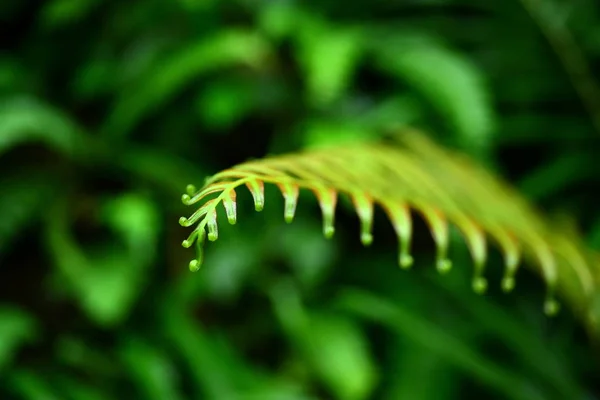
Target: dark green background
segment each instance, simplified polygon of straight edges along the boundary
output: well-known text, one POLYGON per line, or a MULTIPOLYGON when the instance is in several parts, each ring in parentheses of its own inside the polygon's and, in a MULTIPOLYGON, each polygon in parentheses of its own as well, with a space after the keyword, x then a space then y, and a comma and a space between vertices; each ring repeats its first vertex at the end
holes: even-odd
POLYGON ((192 213, 179 201, 187 183, 201 185, 206 176, 248 159, 329 144, 380 138, 405 125, 422 129, 445 146, 457 148, 504 176, 545 212, 580 226, 589 245, 600 249, 599 173, 600 137, 598 98, 591 71, 600 70, 600 4, 596 1, 327 0, 308 2, 288 0, 53 0, 45 1, 1 0, 0 15, 0 398, 34 400, 177 399, 342 399, 599 399, 598 364, 580 324, 566 309, 552 320, 542 314, 544 288, 540 278, 522 269, 513 295, 500 295, 501 256, 493 249, 489 263, 490 293, 479 297, 470 291, 471 264, 462 239, 454 233, 451 254, 456 268, 441 278, 432 266, 433 244, 423 222, 416 221, 414 251, 418 265, 409 273, 396 266, 396 239, 384 215, 377 214, 373 247, 360 247, 357 219, 345 202, 338 210, 336 237, 328 241, 322 237, 317 202, 303 193, 295 223, 284 224, 281 195, 269 187, 264 212, 254 213, 249 193, 239 194, 239 222, 234 228, 222 222, 219 241, 208 244, 204 269, 193 275, 186 267, 193 254, 179 245, 190 231, 177 225, 178 217, 192 213))

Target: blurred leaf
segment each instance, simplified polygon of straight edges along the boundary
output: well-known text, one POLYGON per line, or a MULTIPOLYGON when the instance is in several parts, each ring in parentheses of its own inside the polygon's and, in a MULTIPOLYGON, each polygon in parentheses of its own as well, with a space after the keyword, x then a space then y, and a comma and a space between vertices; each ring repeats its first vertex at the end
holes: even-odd
POLYGON ((378 63, 380 67, 408 83, 428 100, 448 121, 457 134, 462 147, 481 157, 487 156, 492 137, 495 132, 496 118, 484 76, 472 61, 432 40, 411 40, 407 38, 396 42, 386 41, 375 46, 378 63))
POLYGON ((309 149, 316 149, 333 145, 339 145, 349 143, 365 142, 378 137, 383 136, 383 133, 379 133, 367 130, 353 122, 325 120, 314 120, 308 122, 303 133, 303 137, 304 143, 303 147, 309 149))
POLYGON ((237 240, 233 238, 217 247, 210 257, 212 267, 203 272, 207 290, 210 292, 212 298, 224 300, 229 299, 235 300, 246 283, 260 257, 260 248, 256 240, 249 239, 243 235, 237 240))
POLYGON ((308 149, 326 148, 335 145, 341 145, 355 143, 366 142, 384 138, 395 132, 408 128, 420 120, 423 113, 416 101, 411 97, 397 95, 375 102, 374 100, 357 96, 342 104, 336 110, 336 115, 316 118, 306 118, 301 129, 294 132, 303 148, 308 149))
POLYGON ((53 381, 56 385, 56 386, 61 388, 61 392, 65 394, 64 399, 73 400, 110 400, 114 398, 103 392, 100 388, 95 385, 82 383, 80 379, 75 379, 64 376, 53 377, 53 381))
POLYGON ((114 354, 106 352, 103 348, 96 347, 93 342, 91 343, 86 342, 84 338, 72 336, 65 332, 55 343, 55 349, 56 359, 59 363, 80 371, 85 371, 89 374, 95 376, 104 376, 113 373, 120 373, 114 370, 114 354))
MULTIPOLYGON (((107 49, 107 44, 101 43, 94 48, 91 56, 83 62, 70 80, 71 91, 78 100, 97 101, 103 98, 114 99, 115 95, 124 92, 123 88, 128 88, 133 86, 149 73, 162 61, 166 52, 173 47, 172 39, 167 35, 145 35, 137 36, 128 42, 124 51, 115 54, 107 49)), ((132 16, 134 7, 124 2, 124 17, 120 22, 125 25, 131 24, 131 19, 125 15, 132 16)), ((138 10, 139 14, 137 18, 143 19, 148 17, 143 14, 152 13, 153 5, 138 10)))
POLYGON ((352 320, 336 314, 321 314, 311 313, 308 331, 304 333, 304 347, 308 360, 324 383, 330 387, 338 399, 349 400, 370 399, 377 381, 376 369, 366 340, 357 323, 352 320))
POLYGON ((13 370, 8 378, 8 386, 11 391, 20 395, 23 400, 63 400, 60 396, 56 394, 52 385, 38 374, 32 371, 22 370, 13 370))
POLYGON ((135 193, 126 193, 119 196, 106 200, 101 211, 101 218, 117 235, 127 245, 132 263, 145 266, 148 265, 154 261, 159 225, 159 220, 158 211, 153 202, 146 196, 135 193))
POLYGON ((300 349, 303 345, 303 336, 309 332, 309 316, 303 305, 298 289, 294 283, 287 279, 280 279, 273 284, 269 289, 269 295, 274 312, 283 330, 291 341, 300 349))
POLYGON ((559 156, 555 159, 537 168, 522 179, 518 186, 524 194, 533 200, 540 202, 546 200, 569 187, 590 178, 598 178, 598 175, 594 168, 597 163, 597 155, 592 153, 588 154, 578 153, 568 153, 559 156))
POLYGON ((292 282, 284 279, 278 282, 271 288, 270 295, 275 312, 283 328, 319 379, 323 381, 339 399, 346 400, 363 399, 370 398, 377 382, 376 368, 369 351, 367 341, 359 327, 350 320, 340 315, 311 312, 304 309, 297 289, 292 282))
POLYGON ((294 271, 297 277, 302 284, 304 291, 324 282, 339 256, 339 250, 337 245, 319 235, 313 234, 320 229, 315 220, 314 224, 305 220, 301 220, 289 227, 285 227, 279 226, 273 229, 269 236, 273 240, 268 240, 269 246, 269 251, 286 260, 294 271))
POLYGON ((587 242, 591 245, 590 246, 599 251, 600 251, 600 218, 597 218, 592 225, 592 228, 591 228, 587 238, 587 242))
POLYGON ((348 289, 338 298, 338 303, 341 308, 363 318, 383 324, 403 336, 433 352, 495 390, 508 399, 532 400, 549 398, 543 392, 524 377, 486 360, 483 356, 479 354, 468 344, 463 342, 457 337, 450 334, 444 329, 429 322, 423 317, 412 313, 396 304, 391 303, 380 297, 361 291, 353 289, 348 289))
POLYGON ((77 21, 82 19, 92 11, 93 7, 98 4, 98 0, 53 0, 46 3, 42 9, 41 14, 41 21, 43 26, 54 27, 77 21))
POLYGON ((87 315, 95 322, 102 325, 108 326, 117 324, 126 317, 131 307, 136 293, 141 291, 137 280, 132 280, 132 274, 129 269, 129 263, 126 255, 105 250, 97 254, 95 258, 88 257, 65 232, 58 231, 57 228, 51 228, 49 235, 49 243, 56 266, 67 279, 69 285, 72 289, 76 298, 87 315))
POLYGON ((295 32, 298 28, 301 21, 307 18, 306 13, 297 6, 294 1, 276 1, 274 2, 266 2, 259 10, 258 23, 264 32, 275 40, 279 40, 284 38, 295 32))
POLYGON ((236 399, 243 400, 321 400, 314 396, 304 393, 301 387, 298 387, 279 382, 271 382, 267 381, 263 386, 248 392, 240 394, 236 399))
POLYGON ((10 176, 0 180, 0 256, 7 251, 12 240, 14 240, 21 231, 28 226, 31 221, 40 216, 48 199, 57 191, 56 182, 50 177, 43 175, 30 173, 10 176))
POLYGON ((358 65, 363 49, 362 32, 355 29, 332 26, 316 17, 301 19, 301 23, 297 34, 298 44, 297 56, 299 64, 303 67, 306 81, 306 88, 309 103, 320 107, 325 106, 341 97, 352 82, 354 72, 358 65))
POLYGON ((390 382, 391 387, 386 392, 385 399, 390 400, 404 399, 419 400, 440 400, 454 398, 458 384, 457 374, 436 354, 427 350, 408 344, 400 348, 396 346, 388 351, 393 354, 394 360, 390 382))
POLYGON ((71 83, 73 92, 78 99, 83 100, 92 99, 102 94, 111 93, 118 84, 114 78, 116 66, 110 60, 102 59, 93 59, 86 65, 81 66, 75 74, 71 83))
POLYGON ((554 144, 560 146, 577 142, 578 141, 588 141, 590 137, 589 128, 583 119, 578 117, 572 117, 553 113, 525 112, 523 113, 514 113, 507 115, 502 119, 500 128, 501 134, 496 135, 494 141, 498 146, 503 145, 534 145, 544 143, 554 144))
POLYGON ((122 345, 120 351, 121 356, 128 368, 129 374, 135 379, 139 393, 143 393, 143 398, 151 400, 163 400, 167 399, 172 400, 182 399, 181 395, 177 389, 179 376, 172 362, 165 353, 145 342, 139 338, 130 337, 122 345))
POLYGON ((254 68, 260 68, 268 54, 269 50, 268 44, 259 36, 252 32, 236 30, 225 30, 202 41, 184 47, 177 53, 169 57, 152 71, 141 79, 134 87, 124 90, 114 105, 113 110, 104 127, 105 134, 115 137, 121 137, 127 135, 142 119, 172 98, 175 94, 202 74, 232 65, 246 64, 254 68))
POLYGON ((95 322, 105 325, 115 325, 125 318, 137 297, 142 290, 146 277, 145 271, 153 260, 157 231, 157 217, 155 208, 150 200, 137 194, 127 194, 105 202, 104 217, 106 222, 115 232, 122 242, 126 244, 126 250, 115 244, 99 247, 90 255, 81 249, 69 233, 63 212, 58 210, 50 215, 47 230, 47 242, 55 263, 61 272, 67 279, 83 308, 95 322))
POLYGON ((8 92, 17 88, 25 81, 26 72, 20 64, 18 59, 11 58, 0 55, 0 91, 6 91, 8 92))
MULTIPOLYGON (((520 360, 520 365, 527 370, 527 375, 532 378, 537 375, 550 387, 563 398, 582 398, 582 390, 570 372, 569 366, 564 364, 558 356, 555 350, 548 347, 548 343, 539 337, 537 332, 533 330, 530 321, 522 321, 487 299, 480 299, 474 301, 472 294, 465 292, 460 276, 461 272, 455 271, 452 278, 435 276, 431 279, 437 287, 444 288, 454 298, 458 299, 465 308, 476 320, 479 331, 478 335, 488 337, 495 337, 510 348, 511 352, 520 360)), ((465 254, 463 258, 465 262, 469 255, 465 254)), ((459 258, 455 251, 455 257, 459 258)))
POLYGON ((214 340, 198 327, 189 316, 185 315, 181 310, 165 309, 164 315, 165 321, 165 334, 170 340, 172 346, 185 363, 191 374, 194 387, 194 398, 204 398, 208 400, 231 399, 236 399, 235 382, 232 382, 232 371, 223 357, 215 346, 214 340))
POLYGON ((82 150, 83 142, 82 133, 72 120, 61 112, 33 98, 27 97, 15 97, 13 98, 5 98, 0 101, 0 155, 13 147, 26 142, 41 142, 55 150, 72 156, 82 150))
POLYGON ((161 192, 166 191, 178 193, 190 182, 200 177, 209 175, 201 166, 168 152, 163 151, 152 147, 147 147, 130 144, 121 156, 113 160, 114 163, 122 168, 129 174, 138 179, 147 181, 158 186, 161 192))
POLYGON ((218 80, 216 82, 208 84, 201 93, 197 103, 197 108, 208 128, 223 131, 221 130, 229 129, 235 124, 249 111, 255 106, 255 100, 253 95, 256 88, 245 82, 218 80))
POLYGON ((2 375, 5 369, 8 367, 19 347, 24 343, 30 342, 37 337, 37 324, 33 317, 21 310, 12 306, 0 306, 0 375, 2 375))
POLYGON ((187 10, 190 11, 195 11, 209 9, 214 6, 216 0, 178 0, 179 4, 187 10))
POLYGON ((386 132, 395 131, 406 128, 416 123, 422 118, 423 112, 422 108, 419 103, 415 101, 413 97, 406 95, 394 95, 380 101, 362 115, 353 114, 359 124, 373 131, 386 132))

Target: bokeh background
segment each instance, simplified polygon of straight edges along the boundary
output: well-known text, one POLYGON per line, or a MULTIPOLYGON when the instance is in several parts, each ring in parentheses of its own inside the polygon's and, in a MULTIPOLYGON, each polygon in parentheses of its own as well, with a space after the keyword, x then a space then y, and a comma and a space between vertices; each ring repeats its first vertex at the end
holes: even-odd
POLYGON ((0 398, 35 400, 147 399, 151 400, 466 399, 599 399, 598 358, 578 321, 566 310, 551 320, 542 313, 544 289, 540 278, 521 269, 514 294, 500 294, 501 256, 493 249, 489 266, 490 292, 480 297, 470 290, 471 263, 461 237, 453 235, 451 255, 455 266, 449 275, 439 276, 432 265, 434 245, 424 224, 417 221, 413 248, 417 263, 411 272, 400 271, 396 263, 396 240, 388 221, 377 213, 374 246, 360 247, 357 218, 343 203, 337 213, 337 233, 332 240, 323 239, 318 205, 312 197, 302 195, 295 223, 285 225, 281 195, 268 188, 265 211, 254 213, 250 195, 239 193, 239 222, 234 228, 222 222, 219 241, 207 245, 205 264, 199 273, 188 272, 187 265, 193 254, 180 246, 190 231, 177 225, 179 217, 193 212, 179 201, 187 183, 201 186, 206 176, 247 159, 342 142, 377 139, 407 125, 425 131, 442 145, 458 149, 504 177, 549 215, 559 215, 558 229, 577 224, 590 246, 600 248, 599 172, 600 110, 593 73, 600 70, 600 4, 595 0, 370 0, 142 0, 1 0, 0 17, 0 398))

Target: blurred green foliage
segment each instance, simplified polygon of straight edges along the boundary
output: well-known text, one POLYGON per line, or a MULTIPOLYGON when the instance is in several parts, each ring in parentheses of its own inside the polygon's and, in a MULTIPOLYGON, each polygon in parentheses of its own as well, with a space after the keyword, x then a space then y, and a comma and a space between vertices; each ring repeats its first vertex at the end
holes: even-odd
MULTIPOLYGON (((188 273, 189 252, 179 245, 187 234, 176 221, 188 212, 178 199, 186 186, 244 159, 340 142, 373 139, 401 126, 424 128, 442 144, 457 147, 509 179, 544 210, 577 220, 591 247, 600 248, 600 214, 597 205, 600 134, 594 124, 596 91, 591 76, 572 74, 572 63, 587 62, 590 71, 600 70, 600 4, 593 0, 575 2, 498 0, 479 2, 464 0, 398 0, 301 2, 292 0, 147 0, 143 2, 85 0, 2 0, 0 10, 0 399, 119 399, 274 399, 399 399, 424 400, 481 397, 491 399, 599 399, 598 363, 580 326, 567 312, 550 321, 541 313, 542 283, 522 270, 516 292, 504 297, 498 287, 482 298, 469 289, 470 262, 462 241, 454 234, 451 254, 457 268, 441 278, 432 267, 433 245, 425 229, 417 224, 415 242, 416 270, 406 274, 397 269, 395 236, 382 215, 377 215, 373 248, 359 248, 356 219, 348 209, 340 208, 335 240, 322 239, 317 204, 309 197, 300 201, 296 223, 284 226, 278 193, 267 191, 267 202, 276 204, 260 214, 253 213, 251 199, 240 196, 240 220, 236 228, 223 225, 221 239, 209 247, 203 269, 197 275, 188 273)), ((489 264, 499 283, 501 260, 496 253, 489 264)))

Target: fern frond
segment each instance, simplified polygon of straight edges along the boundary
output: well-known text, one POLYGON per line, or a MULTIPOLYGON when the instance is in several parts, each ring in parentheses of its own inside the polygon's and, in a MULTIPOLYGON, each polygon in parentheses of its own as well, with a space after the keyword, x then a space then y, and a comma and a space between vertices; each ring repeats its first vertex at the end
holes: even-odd
POLYGON ((222 202, 230 223, 236 223, 236 189, 245 185, 252 194, 257 212, 264 208, 264 183, 278 185, 285 199, 284 216, 287 223, 293 220, 300 189, 308 189, 317 196, 323 216, 323 232, 326 237, 333 236, 336 203, 340 194, 350 196, 360 220, 360 238, 364 245, 371 245, 374 208, 376 204, 385 211, 397 234, 399 245, 398 264, 405 269, 413 264, 411 252, 412 218, 410 210, 418 212, 429 226, 437 249, 436 266, 441 273, 451 269, 451 262, 448 258, 449 223, 455 224, 463 234, 474 262, 473 290, 484 293, 488 284, 484 274, 489 237, 496 243, 504 255, 505 264, 502 288, 507 292, 514 288, 516 273, 522 258, 540 273, 548 288, 543 310, 550 316, 559 310, 556 294, 559 290, 574 310, 585 315, 588 322, 592 320, 590 305, 600 282, 599 256, 582 246, 572 235, 558 232, 509 186, 463 156, 442 149, 420 134, 410 132, 401 136, 397 144, 365 143, 329 149, 322 149, 249 161, 223 171, 209 178, 200 191, 190 184, 182 198, 185 205, 202 204, 189 218, 181 217, 180 224, 185 227, 198 224, 182 246, 191 247, 195 242, 199 256, 190 263, 190 270, 197 270, 201 265, 205 239, 213 241, 218 239, 217 208, 222 202), (218 196, 206 200, 212 193, 218 196))

